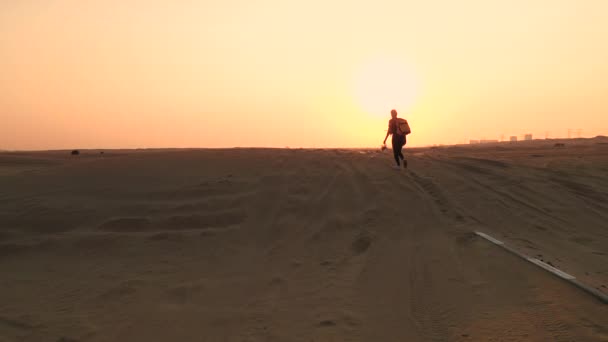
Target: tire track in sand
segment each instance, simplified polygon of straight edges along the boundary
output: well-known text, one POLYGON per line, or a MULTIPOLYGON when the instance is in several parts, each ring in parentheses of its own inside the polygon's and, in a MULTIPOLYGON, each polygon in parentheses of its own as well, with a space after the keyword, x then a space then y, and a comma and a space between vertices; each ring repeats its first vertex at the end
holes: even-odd
POLYGON ((466 218, 461 214, 462 210, 455 205, 445 194, 438 184, 431 178, 420 175, 414 171, 410 171, 408 174, 413 181, 423 197, 431 201, 439 212, 448 219, 462 224, 466 222, 466 218))

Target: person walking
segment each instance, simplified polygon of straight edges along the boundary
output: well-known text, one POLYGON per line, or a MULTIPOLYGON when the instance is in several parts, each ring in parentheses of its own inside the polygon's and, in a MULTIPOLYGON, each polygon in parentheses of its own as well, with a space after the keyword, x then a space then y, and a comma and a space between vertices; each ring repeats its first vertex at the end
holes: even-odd
POLYGON ((395 168, 399 169, 402 161, 403 163, 403 168, 407 168, 407 161, 404 157, 402 150, 406 143, 406 135, 411 133, 407 120, 397 117, 398 113, 394 108, 391 112, 391 119, 389 120, 387 132, 383 142, 383 148, 386 148, 386 141, 389 135, 392 135, 392 145, 393 153, 396 164, 395 168))

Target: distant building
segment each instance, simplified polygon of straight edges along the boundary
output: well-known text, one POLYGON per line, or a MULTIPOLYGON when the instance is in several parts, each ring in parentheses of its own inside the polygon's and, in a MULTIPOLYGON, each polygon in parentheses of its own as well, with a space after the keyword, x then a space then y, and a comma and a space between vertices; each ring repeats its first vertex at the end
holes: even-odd
POLYGON ((516 136, 510 136, 510 141, 512 142, 516 142, 518 141, 518 137, 516 136))
POLYGON ((480 143, 484 144, 491 143, 498 143, 499 141, 500 140, 492 139, 482 139, 484 140, 480 140, 480 143))
POLYGON ((480 143, 479 140, 470 140, 470 144, 479 144, 480 143))
POLYGON ((526 141, 530 141, 533 140, 533 135, 531 134, 525 134, 524 136, 524 140, 526 141))

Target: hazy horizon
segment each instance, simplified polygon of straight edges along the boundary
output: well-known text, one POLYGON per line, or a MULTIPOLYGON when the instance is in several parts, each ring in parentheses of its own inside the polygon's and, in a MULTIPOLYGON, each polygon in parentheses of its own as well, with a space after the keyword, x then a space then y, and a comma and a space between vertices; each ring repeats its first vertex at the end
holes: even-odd
POLYGON ((317 0, 302 3, 268 0, 257 3, 235 0, 221 2, 117 1, 56 1, 8 1, 0 4, 0 150, 37 150, 86 148, 275 147, 373 147, 381 144, 392 107, 409 120, 413 131, 407 146, 462 143, 472 139, 499 139, 531 133, 537 138, 566 138, 570 129, 582 129, 582 137, 608 135, 608 45, 604 43, 608 33, 608 1, 485 1, 481 0, 412 2, 406 1, 377 1, 369 4, 340 1, 327 3, 317 0))

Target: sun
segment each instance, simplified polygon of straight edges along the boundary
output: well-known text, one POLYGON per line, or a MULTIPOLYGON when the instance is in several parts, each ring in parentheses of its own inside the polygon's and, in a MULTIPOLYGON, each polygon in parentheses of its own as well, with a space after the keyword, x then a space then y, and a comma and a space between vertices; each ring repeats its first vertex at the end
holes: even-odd
POLYGON ((407 65, 407 64, 395 58, 382 57, 368 60, 359 68, 355 74, 354 83, 354 96, 357 103, 363 111, 369 114, 381 116, 387 116, 391 109, 402 111, 410 110, 416 99, 418 87, 415 75, 407 65))

